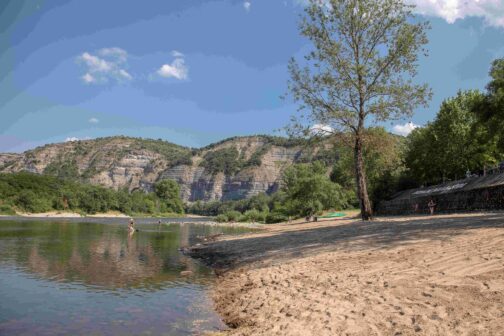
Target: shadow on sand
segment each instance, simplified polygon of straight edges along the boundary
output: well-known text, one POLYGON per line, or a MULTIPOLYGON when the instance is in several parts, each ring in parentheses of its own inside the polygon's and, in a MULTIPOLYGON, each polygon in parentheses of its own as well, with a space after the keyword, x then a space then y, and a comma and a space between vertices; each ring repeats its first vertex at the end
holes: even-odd
POLYGON ((458 235, 465 234, 469 230, 487 228, 504 228, 504 213, 488 213, 479 215, 404 218, 383 218, 378 221, 365 222, 361 221, 347 221, 322 227, 306 228, 296 230, 295 225, 291 225, 285 231, 266 233, 260 233, 239 239, 219 241, 189 248, 184 252, 195 258, 200 259, 206 264, 222 271, 248 263, 260 260, 273 259, 277 261, 323 252, 342 250, 354 251, 359 250, 385 249, 405 245, 418 240, 445 240, 458 235))

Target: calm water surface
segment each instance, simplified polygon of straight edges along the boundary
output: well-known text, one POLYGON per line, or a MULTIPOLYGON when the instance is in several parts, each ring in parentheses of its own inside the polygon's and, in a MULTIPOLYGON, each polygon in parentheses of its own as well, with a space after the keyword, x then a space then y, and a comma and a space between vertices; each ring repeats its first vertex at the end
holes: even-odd
POLYGON ((114 224, 38 221, 0 221, 0 335, 187 335, 198 334, 206 330, 221 329, 225 327, 212 309, 212 304, 206 291, 213 278, 211 270, 180 253, 177 248, 196 243, 196 236, 223 232, 230 234, 246 232, 244 228, 228 228, 196 224, 138 224, 140 231, 129 236, 125 224, 114 224), (191 277, 180 277, 180 271, 193 271, 191 277))

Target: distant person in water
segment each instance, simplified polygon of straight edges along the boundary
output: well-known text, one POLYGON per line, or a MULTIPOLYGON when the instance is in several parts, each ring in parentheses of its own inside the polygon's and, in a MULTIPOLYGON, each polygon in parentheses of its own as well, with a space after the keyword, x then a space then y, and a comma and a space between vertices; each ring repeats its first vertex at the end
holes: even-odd
POLYGON ((129 222, 128 229, 130 233, 136 232, 135 231, 135 225, 133 217, 132 219, 131 217, 129 222))
POLYGON ((428 204, 429 209, 430 211, 430 215, 433 215, 434 213, 435 208, 436 204, 433 199, 430 199, 429 203, 428 204))

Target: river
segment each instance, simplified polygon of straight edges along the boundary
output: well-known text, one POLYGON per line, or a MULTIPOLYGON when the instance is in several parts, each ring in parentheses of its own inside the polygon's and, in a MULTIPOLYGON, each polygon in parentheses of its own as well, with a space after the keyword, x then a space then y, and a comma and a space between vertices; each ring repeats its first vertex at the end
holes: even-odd
POLYGON ((189 335, 226 328, 212 308, 212 303, 206 291, 214 279, 213 271, 198 262, 181 254, 178 248, 195 244, 198 236, 220 233, 237 234, 251 230, 243 228, 235 228, 198 224, 198 219, 192 219, 193 223, 173 224, 166 223, 182 219, 169 220, 163 219, 163 224, 157 224, 158 219, 139 219, 137 226, 139 232, 129 235, 127 229, 127 220, 107 219, 93 219, 83 223, 81 219, 52 220, 38 220, 2 219, 0 225, 0 335, 189 335), (181 276, 181 271, 191 271, 190 276, 181 276))

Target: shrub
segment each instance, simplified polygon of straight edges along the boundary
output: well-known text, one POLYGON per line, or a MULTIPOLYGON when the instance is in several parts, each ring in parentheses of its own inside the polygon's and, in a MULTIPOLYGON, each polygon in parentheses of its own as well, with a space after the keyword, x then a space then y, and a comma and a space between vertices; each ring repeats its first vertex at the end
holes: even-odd
POLYGON ((272 212, 267 214, 265 219, 265 223, 270 224, 275 223, 284 222, 288 220, 288 217, 285 215, 281 213, 276 212, 272 212))
POLYGON ((221 214, 219 215, 214 219, 218 222, 227 222, 229 221, 228 217, 224 214, 221 214))
POLYGON ((234 147, 227 147, 229 148, 224 148, 213 151, 207 152, 204 157, 205 160, 201 162, 201 165, 211 172, 210 173, 214 175, 220 172, 222 172, 228 175, 232 175, 241 169, 242 163, 239 158, 239 154, 238 150, 234 147))
POLYGON ((12 208, 12 207, 6 204, 1 204, 0 207, 0 214, 5 215, 16 215, 16 213, 12 208))
POLYGON ((24 190, 19 193, 17 200, 17 204, 25 211, 34 213, 45 212, 51 210, 52 206, 51 201, 34 193, 33 191, 29 190, 24 190))
POLYGON ((246 221, 259 222, 263 222, 265 219, 265 213, 259 211, 255 209, 254 209, 246 211, 244 214, 243 214, 246 219, 246 221))
POLYGON ((237 221, 238 219, 242 214, 238 211, 232 210, 233 211, 228 211, 223 215, 227 216, 229 222, 230 221, 237 221))

